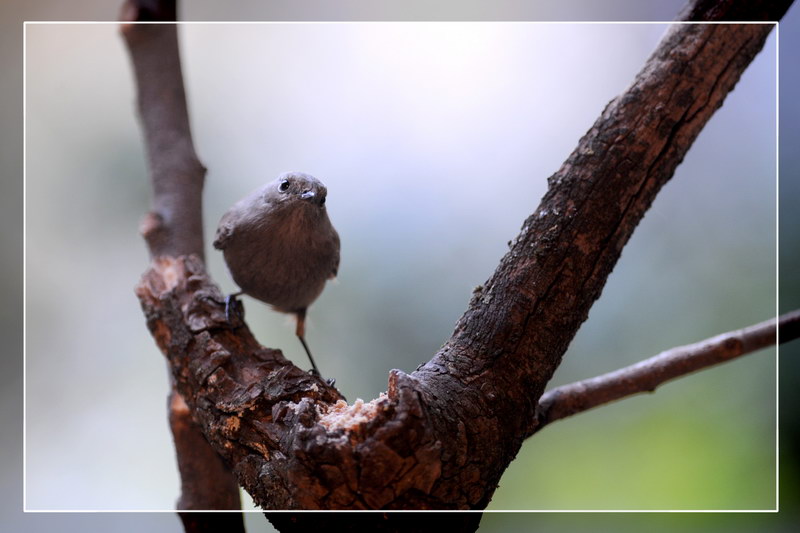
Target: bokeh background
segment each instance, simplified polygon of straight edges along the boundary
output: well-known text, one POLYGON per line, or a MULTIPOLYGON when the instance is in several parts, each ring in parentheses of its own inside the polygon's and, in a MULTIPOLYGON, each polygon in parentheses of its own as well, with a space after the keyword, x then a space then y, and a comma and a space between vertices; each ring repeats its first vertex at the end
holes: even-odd
MULTIPOLYGON (((195 144, 208 171, 205 212, 207 241, 228 205, 284 170, 302 170, 320 177, 329 187, 329 212, 344 241, 340 276, 311 309, 308 337, 324 374, 331 375, 348 398, 371 399, 385 389, 388 369, 412 370, 435 352, 465 308, 472 287, 484 281, 545 190, 546 183, 608 100, 624 90, 665 31, 665 25, 437 24, 360 24, 185 25, 179 29, 195 144)), ((146 330, 132 288, 148 261, 137 225, 150 200, 128 59, 115 25, 29 25, 27 31, 27 391, 26 504, 32 510, 171 510, 178 494, 178 479, 165 414, 166 366, 146 330)), ((775 89, 776 39, 775 34, 707 127, 641 224, 554 379, 554 386, 614 369, 667 349, 768 318, 775 313, 775 89)), ((775 350, 768 350, 666 386, 653 395, 634 398, 555 424, 528 442, 505 475, 489 509, 545 510, 670 509, 768 510, 776 508, 775 435, 775 350)), ((3 239, 4 293, 21 302, 21 27, 12 20, 115 19, 111 3, 79 2, 69 11, 57 2, 3 3, 3 52, 9 75, 3 77, 3 222, 3 239)), ((175 514, 22 515, 21 304, 4 307, 5 352, 2 391, 3 508, 9 531, 49 529, 181 531, 175 514)), ((683 3, 610 3, 570 2, 544 10, 507 2, 486 8, 477 3, 394 12, 387 4, 350 2, 334 13, 320 3, 302 16, 323 19, 671 20, 683 3)), ((635 515, 487 514, 481 531, 609 529, 781 530, 798 516, 783 502, 780 515, 635 515)), ((797 104, 786 96, 797 83, 797 66, 784 54, 795 45, 796 7, 781 26, 781 311, 798 307, 797 209, 797 104)), ((797 500, 796 424, 797 346, 781 349, 782 395, 781 501, 797 500)), ((245 300, 249 323, 260 340, 306 365, 289 321, 254 300, 245 300)), ((191 2, 182 11, 183 20, 288 19, 300 16, 288 6, 266 9, 247 2, 223 14, 211 2, 191 2)), ((235 290, 219 254, 209 249, 209 269, 225 290, 235 290)), ((260 514, 248 515, 248 531, 270 530, 260 514)))

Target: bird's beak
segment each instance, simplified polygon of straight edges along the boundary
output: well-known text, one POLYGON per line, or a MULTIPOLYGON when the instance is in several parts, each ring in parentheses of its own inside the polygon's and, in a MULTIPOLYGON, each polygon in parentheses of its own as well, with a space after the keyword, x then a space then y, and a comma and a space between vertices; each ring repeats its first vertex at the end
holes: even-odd
POLYGON ((317 194, 313 191, 311 190, 303 192, 300 196, 300 198, 304 200, 313 200, 317 194))

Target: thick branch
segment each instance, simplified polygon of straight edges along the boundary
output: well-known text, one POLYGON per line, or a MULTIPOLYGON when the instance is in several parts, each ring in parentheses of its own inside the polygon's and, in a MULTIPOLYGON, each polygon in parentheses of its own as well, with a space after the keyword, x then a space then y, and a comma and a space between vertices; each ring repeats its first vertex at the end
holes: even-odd
POLYGON ((531 432, 537 432, 550 423, 616 400, 644 392, 652 392, 660 385, 676 378, 749 354, 776 343, 776 332, 781 343, 790 341, 800 337, 800 310, 780 316, 778 320, 772 319, 749 327, 719 335, 694 344, 673 348, 630 366, 595 377, 558 387, 545 393, 540 399, 537 421, 531 432))
MULTIPOLYGON (((470 444, 468 455, 481 475, 472 482, 457 474, 458 465, 443 465, 444 485, 453 480, 452 490, 460 490, 466 506, 484 506, 492 492, 478 492, 478 487, 495 486, 508 463, 517 453, 535 417, 538 401, 568 346, 602 290, 626 243, 659 191, 670 178, 709 118, 720 106, 754 56, 761 50, 772 25, 675 25, 668 32, 627 91, 610 103, 558 172, 549 179, 549 188, 536 212, 528 218, 492 277, 474 293, 467 311, 458 322, 453 336, 431 361, 413 374, 427 409, 448 422, 447 431, 437 434, 444 443, 447 435, 457 435, 459 440, 470 444), (456 403, 438 398, 460 398, 456 403)), ((457 453, 458 443, 442 453, 457 453)))
POLYGON ((269 521, 282 533, 305 533, 311 531, 331 531, 353 533, 440 533, 444 531, 452 533, 477 531, 483 513, 449 513, 445 512, 407 513, 313 513, 294 512, 296 513, 267 513, 269 521))
POLYGON ((716 21, 733 22, 740 21, 744 22, 751 21, 779 21, 787 11, 792 2, 784 0, 753 2, 749 5, 745 2, 738 2, 734 0, 696 0, 687 4, 679 16, 679 20, 690 21, 716 21))
MULTIPOLYGON (((202 193, 205 170, 197 158, 192 143, 178 50, 176 26, 172 24, 150 25, 133 23, 138 22, 176 20, 176 0, 129 0, 122 5, 122 32, 129 50, 137 83, 139 110, 146 143, 153 192, 153 210, 144 218, 141 229, 153 257, 192 254, 202 258, 204 251, 202 220, 202 193)), ((183 510, 212 509, 240 509, 239 483, 217 453, 208 443, 199 427, 194 423, 190 411, 171 378, 172 386, 168 404, 170 426, 173 436, 181 479, 181 496, 176 506, 183 510)), ((241 515, 195 515, 182 513, 181 518, 187 533, 204 531, 222 524, 230 531, 245 531, 241 515)))
MULTIPOLYGON (((178 386, 210 442, 234 467, 238 478, 260 506, 275 509, 377 509, 484 508, 505 469, 516 454, 534 420, 539 399, 567 347, 599 295, 625 244, 662 186, 667 182, 703 127, 765 42, 772 25, 682 25, 672 27, 627 91, 610 103, 549 184, 549 189, 535 213, 527 221, 493 276, 477 291, 452 336, 432 360, 411 375, 395 370, 390 374, 387 394, 367 404, 345 405, 334 390, 289 364, 279 352, 261 347, 242 323, 232 326, 225 320, 221 295, 196 257, 165 257, 155 261, 137 289, 150 329, 170 362, 178 386)), ((745 13, 773 3, 733 1, 745 13)), ((723 16, 727 8, 723 4, 714 16, 723 16)))

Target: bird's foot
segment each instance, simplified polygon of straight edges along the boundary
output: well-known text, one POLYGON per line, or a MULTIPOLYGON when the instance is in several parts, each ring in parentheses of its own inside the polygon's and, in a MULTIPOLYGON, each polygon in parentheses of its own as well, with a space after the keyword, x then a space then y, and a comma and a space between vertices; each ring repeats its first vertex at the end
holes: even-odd
POLYGON ((237 297, 242 293, 232 293, 225 298, 225 311, 226 321, 231 324, 233 323, 233 317, 238 318, 239 321, 243 321, 244 317, 244 310, 243 305, 237 297))
POLYGON ((308 373, 313 376, 324 380, 328 385, 332 387, 335 385, 336 381, 334 378, 330 378, 324 379, 320 374, 316 368, 313 368, 308 371, 308 373))

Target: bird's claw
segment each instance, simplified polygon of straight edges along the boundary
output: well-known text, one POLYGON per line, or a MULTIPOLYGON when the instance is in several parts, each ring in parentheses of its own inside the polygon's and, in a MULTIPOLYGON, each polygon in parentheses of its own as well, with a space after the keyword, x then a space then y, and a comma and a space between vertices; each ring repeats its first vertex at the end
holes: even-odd
MULTIPOLYGON (((319 373, 316 368, 311 368, 313 369, 308 370, 308 374, 318 378, 323 379, 321 375, 319 373)), ((328 379, 324 379, 324 380, 327 384, 328 385, 332 387, 334 386, 336 382, 335 378, 326 378, 328 379)))
POLYGON ((234 316, 240 320, 243 320, 243 307, 241 303, 237 298, 238 294, 234 293, 227 296, 225 300, 225 315, 227 323, 233 323, 233 318, 234 316))

